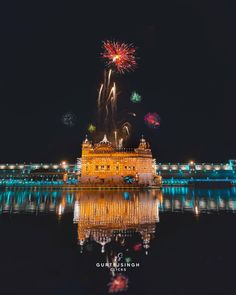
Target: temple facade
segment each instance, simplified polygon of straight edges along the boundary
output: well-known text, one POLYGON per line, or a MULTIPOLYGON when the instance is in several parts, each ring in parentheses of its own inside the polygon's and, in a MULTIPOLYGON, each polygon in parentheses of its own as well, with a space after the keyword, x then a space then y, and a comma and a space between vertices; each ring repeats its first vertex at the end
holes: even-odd
POLYGON ((133 149, 116 148, 107 138, 105 134, 103 140, 98 143, 93 145, 87 138, 83 141, 82 147, 81 170, 81 175, 79 180, 80 184, 101 185, 113 186, 122 185, 145 186, 154 186, 161 187, 161 177, 156 174, 154 161, 149 144, 144 138, 141 139, 138 147, 133 149))

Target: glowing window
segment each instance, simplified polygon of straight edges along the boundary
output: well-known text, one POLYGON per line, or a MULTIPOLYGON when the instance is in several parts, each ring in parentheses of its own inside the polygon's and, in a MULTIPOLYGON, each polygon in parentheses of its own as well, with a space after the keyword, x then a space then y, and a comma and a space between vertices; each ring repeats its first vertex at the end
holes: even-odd
POLYGON ((202 165, 196 165, 195 168, 197 170, 202 170, 202 165))
POLYGON ((162 170, 167 170, 168 168, 168 166, 164 165, 162 166, 162 170))
POLYGON ((176 165, 172 165, 171 168, 173 170, 177 170, 178 168, 178 166, 176 165))
POLYGON ((212 168, 212 166, 210 165, 205 165, 205 169, 207 170, 211 170, 212 168))
POLYGON ((182 170, 188 170, 188 166, 186 165, 181 165, 180 168, 182 170))

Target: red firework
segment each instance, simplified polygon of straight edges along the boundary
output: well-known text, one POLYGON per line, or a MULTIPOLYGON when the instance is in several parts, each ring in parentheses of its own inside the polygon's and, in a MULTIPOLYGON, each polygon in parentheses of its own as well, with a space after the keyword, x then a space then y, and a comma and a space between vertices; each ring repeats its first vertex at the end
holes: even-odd
POLYGON ((121 274, 117 274, 111 281, 108 285, 109 289, 108 290, 109 293, 114 293, 119 292, 126 291, 128 287, 128 278, 125 276, 121 274))
POLYGON ((156 113, 149 113, 145 115, 144 120, 148 127, 152 128, 156 128, 160 127, 160 118, 158 114, 156 113))
POLYGON ((134 251, 141 251, 142 249, 142 244, 140 243, 137 244, 133 246, 134 251))
POLYGON ((131 44, 109 41, 105 41, 104 40, 103 45, 104 52, 102 53, 102 57, 107 60, 107 65, 110 66, 115 66, 118 72, 123 73, 127 71, 133 70, 137 65, 135 54, 136 50, 134 46, 131 44))

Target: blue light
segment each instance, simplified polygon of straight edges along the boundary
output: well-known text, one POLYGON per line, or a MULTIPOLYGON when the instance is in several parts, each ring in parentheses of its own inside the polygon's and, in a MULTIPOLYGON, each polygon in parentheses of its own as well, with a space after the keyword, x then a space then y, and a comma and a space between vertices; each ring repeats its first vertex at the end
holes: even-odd
POLYGON ((131 184, 135 182, 135 178, 132 176, 125 176, 124 178, 124 182, 128 184, 131 184))
POLYGON ((125 200, 129 200, 130 199, 130 195, 129 192, 124 192, 123 196, 125 200))

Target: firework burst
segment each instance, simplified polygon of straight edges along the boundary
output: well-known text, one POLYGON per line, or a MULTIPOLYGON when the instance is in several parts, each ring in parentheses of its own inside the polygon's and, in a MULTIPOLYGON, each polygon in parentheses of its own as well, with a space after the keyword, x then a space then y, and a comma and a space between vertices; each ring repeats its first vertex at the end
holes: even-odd
POLYGON ((142 98, 141 95, 134 91, 134 93, 133 91, 130 98, 131 102, 136 103, 137 103, 141 102, 142 98))
POLYGON ((72 127, 76 124, 77 118, 75 114, 71 112, 68 112, 64 114, 61 119, 62 122, 65 126, 72 127))
POLYGON ((128 277, 125 276, 121 274, 117 274, 111 281, 108 285, 109 289, 108 290, 109 293, 115 293, 125 291, 128 289, 128 277))
POLYGON ((90 133, 94 133, 96 130, 96 126, 92 124, 89 124, 87 129, 90 133))
POLYGON ((160 127, 160 116, 156 113, 149 113, 145 115, 144 120, 145 122, 148 127, 156 129, 156 128, 160 127))
POLYGON ((108 67, 115 67, 118 72, 122 73, 133 70, 137 65, 135 54, 136 50, 134 46, 131 44, 109 41, 104 41, 103 43, 103 47, 104 51, 102 54, 102 58, 104 58, 107 62, 108 67))

